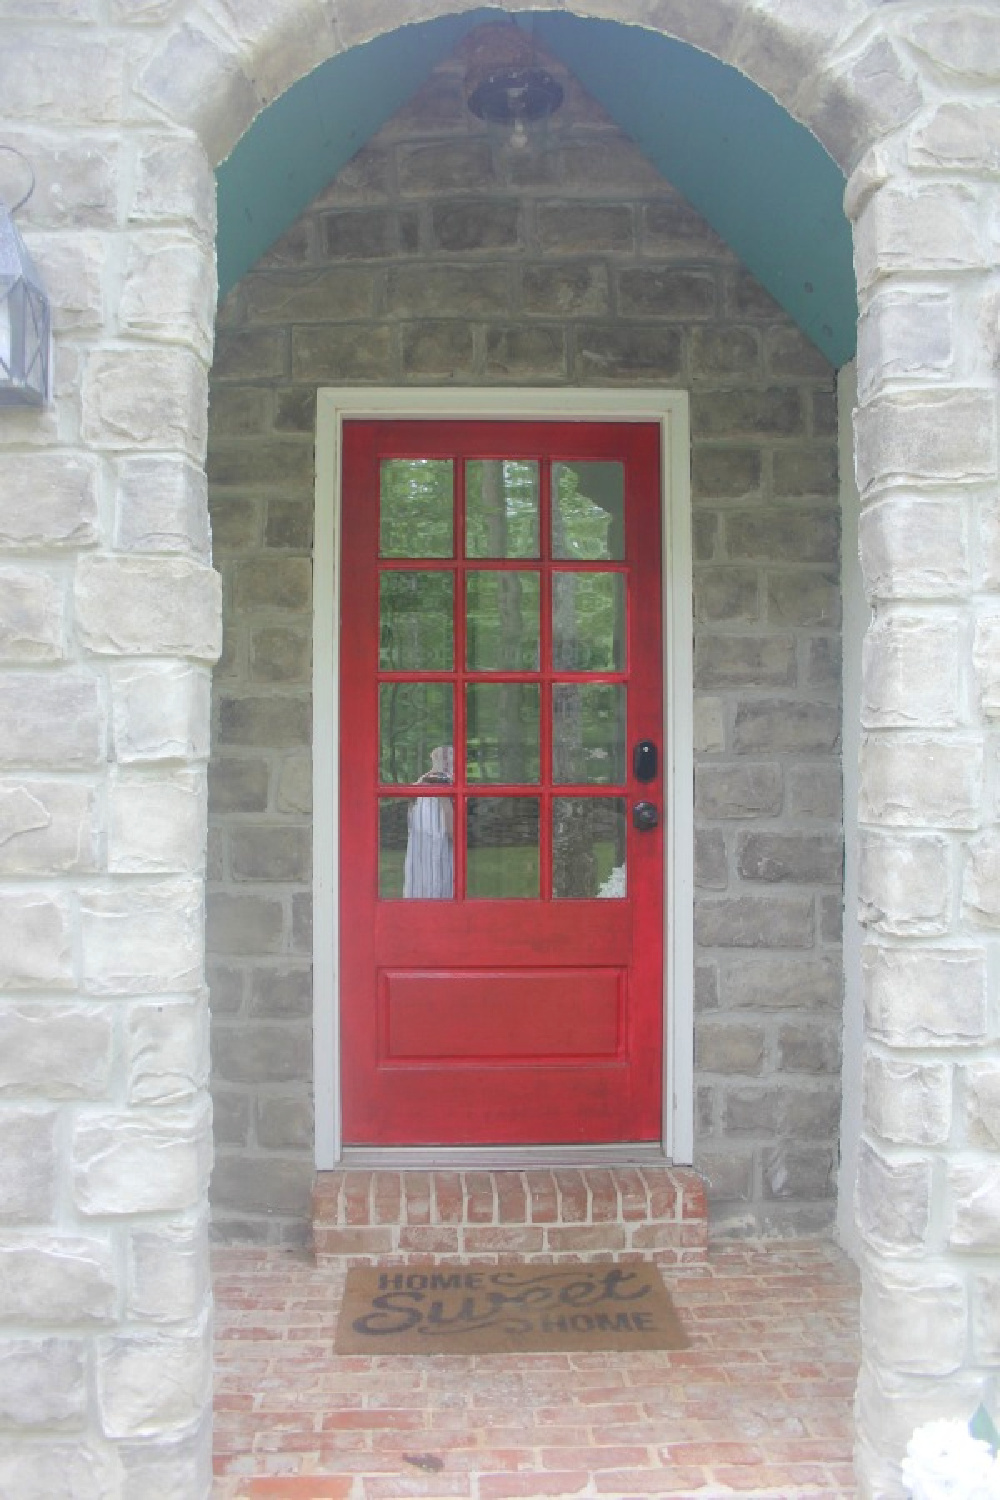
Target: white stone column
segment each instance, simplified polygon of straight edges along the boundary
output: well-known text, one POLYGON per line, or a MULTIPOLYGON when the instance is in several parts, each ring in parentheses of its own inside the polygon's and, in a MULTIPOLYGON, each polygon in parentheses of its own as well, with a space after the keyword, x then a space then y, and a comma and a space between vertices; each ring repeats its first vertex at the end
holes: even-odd
POLYGON ((39 184, 20 221, 54 304, 56 391, 45 411, 0 411, 0 1383, 0 1493, 41 1500, 65 1491, 86 1500, 209 1494, 211 1483, 211 1328, 206 1205, 211 1143, 203 947, 205 793, 211 666, 220 648, 220 582, 211 567, 203 463, 214 302, 212 173, 198 144, 152 117, 130 117, 128 74, 149 30, 101 28, 102 6, 61 3, 51 24, 20 21, 33 7, 17 7, 5 23, 0 75, 0 138, 25 152, 39 184))
POLYGON ((1000 876, 995 795, 998 568, 997 334, 1000 113, 980 104, 981 66, 996 67, 999 18, 961 9, 907 18, 903 25, 929 79, 958 96, 921 113, 907 132, 868 155, 848 185, 861 307, 856 442, 861 558, 873 619, 865 644, 862 697, 860 909, 866 935, 862 958, 865 1034, 861 1088, 863 1121, 857 1207, 863 1245, 862 1366, 857 1400, 859 1481, 863 1495, 901 1494, 898 1463, 914 1426, 935 1417, 969 1417, 982 1399, 993 1409, 998 1350, 996 1288, 1000 1283, 1000 1142, 997 981, 1000 876))

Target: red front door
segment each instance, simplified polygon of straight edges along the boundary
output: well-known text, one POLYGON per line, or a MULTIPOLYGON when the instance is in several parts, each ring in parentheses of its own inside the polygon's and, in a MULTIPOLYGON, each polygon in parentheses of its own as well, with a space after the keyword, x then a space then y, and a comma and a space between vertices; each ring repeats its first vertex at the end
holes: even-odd
POLYGON ((663 871, 659 429, 652 424, 354 421, 344 427, 341 658, 341 1040, 344 1139, 351 1144, 530 1144, 656 1140, 661 1132, 663 871))

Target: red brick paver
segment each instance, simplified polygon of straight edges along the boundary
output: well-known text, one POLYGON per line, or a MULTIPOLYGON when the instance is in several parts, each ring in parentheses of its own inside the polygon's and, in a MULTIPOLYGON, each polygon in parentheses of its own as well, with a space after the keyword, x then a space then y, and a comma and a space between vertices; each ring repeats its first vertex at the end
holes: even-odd
POLYGON ((217 1251, 216 1493, 219 1500, 435 1500, 513 1500, 517 1497, 598 1497, 602 1500, 643 1500, 655 1496, 851 1497, 855 1494, 851 1473, 853 1395, 857 1366, 857 1278, 849 1262, 824 1241, 715 1245, 706 1263, 666 1267, 663 1274, 693 1343, 687 1351, 514 1356, 340 1357, 332 1349, 344 1271, 292 1252, 226 1248, 217 1251))

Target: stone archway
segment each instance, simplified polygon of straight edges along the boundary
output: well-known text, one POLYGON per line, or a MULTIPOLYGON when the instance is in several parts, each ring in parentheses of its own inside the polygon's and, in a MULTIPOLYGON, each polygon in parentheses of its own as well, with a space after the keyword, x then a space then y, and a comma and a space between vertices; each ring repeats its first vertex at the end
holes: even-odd
MULTIPOLYGON (((67 1464, 96 1495, 126 1483, 207 1494, 208 1374, 204 1207, 208 1154, 200 929, 208 667, 218 650, 218 594, 206 552, 202 459, 212 290, 211 170, 261 107, 327 56, 387 30, 456 9, 454 3, 344 4, 335 17, 321 1, 121 6, 106 29, 87 0, 76 0, 49 22, 15 21, 7 60, 7 137, 32 155, 39 177, 31 238, 59 301, 56 403, 48 413, 5 420, 7 501, 0 531, 14 611, 1 678, 5 812, 0 977, 13 1062, 2 1127, 11 1186, 3 1255, 34 1273, 4 1312, 10 1323, 44 1323, 46 1339, 17 1339, 11 1353, 24 1370, 44 1369, 46 1397, 25 1419, 10 1473, 43 1494, 67 1464), (67 1446, 33 1437, 53 1419, 52 1390, 71 1423, 102 1435, 67 1446)), ((857 1204, 864 1243, 864 1356, 858 1400, 859 1468, 864 1493, 895 1493, 901 1445, 917 1420, 974 1408, 1000 1351, 1000 1198, 994 1006, 987 973, 1000 914, 1000 855, 985 786, 999 701, 1000 533, 996 515, 996 242, 1000 121, 994 103, 1000 19, 982 7, 853 7, 663 3, 654 9, 656 27, 738 66, 816 133, 847 172, 862 309, 856 429, 864 569, 879 613, 866 641, 861 806, 866 911, 864 1129, 857 1204)), ((650 27, 644 0, 566 8, 650 27)))

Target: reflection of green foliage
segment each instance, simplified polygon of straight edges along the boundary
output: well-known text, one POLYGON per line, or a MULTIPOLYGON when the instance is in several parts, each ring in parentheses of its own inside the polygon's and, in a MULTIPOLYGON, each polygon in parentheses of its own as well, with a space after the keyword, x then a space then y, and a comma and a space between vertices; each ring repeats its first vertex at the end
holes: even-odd
POLYGON ((556 782, 603 784, 621 782, 625 780, 626 688, 620 684, 580 683, 557 684, 553 688, 553 771, 556 782))
POLYGON ((538 556, 539 504, 538 464, 534 461, 506 460, 472 460, 466 464, 466 552, 470 558, 530 558, 538 556))
POLYGON ((429 770, 431 750, 438 746, 452 743, 453 723, 452 688, 448 685, 439 683, 381 683, 379 691, 380 745, 380 779, 385 784, 411 784, 429 770))
POLYGON ((380 580, 380 667, 384 670, 450 670, 453 664, 453 581, 452 572, 393 570, 382 572, 380 580))
POLYGON ((620 463, 579 462, 574 464, 557 464, 553 466, 554 501, 553 536, 553 552, 556 557, 578 560, 621 558, 622 552, 619 536, 623 502, 623 469, 620 463))
POLYGON ((539 689, 536 684, 516 683, 479 683, 470 685, 467 691, 467 776, 470 781, 523 784, 537 782, 539 778, 539 689))
POLYGON ((452 552, 453 486, 453 465, 451 460, 421 459, 382 460, 380 480, 380 554, 384 557, 450 557, 452 552))
POLYGON ((469 667, 474 670, 537 670, 539 662, 539 575, 536 571, 513 570, 504 572, 470 571, 467 576, 467 657, 469 667))
POLYGON ((597 671, 620 670, 624 665, 624 582, 621 574, 590 572, 560 572, 553 575, 553 656, 556 670, 597 671))

